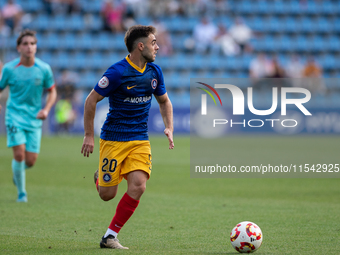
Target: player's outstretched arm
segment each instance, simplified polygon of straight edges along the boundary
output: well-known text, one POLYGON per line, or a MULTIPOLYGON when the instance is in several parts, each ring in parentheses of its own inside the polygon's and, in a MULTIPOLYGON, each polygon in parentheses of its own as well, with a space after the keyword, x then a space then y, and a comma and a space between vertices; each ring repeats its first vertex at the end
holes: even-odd
POLYGON ((57 96, 57 91, 55 86, 53 86, 48 92, 46 103, 44 108, 39 111, 37 115, 37 119, 45 120, 47 117, 50 111, 50 110, 54 104, 56 100, 57 96))
POLYGON ((85 102, 84 109, 84 137, 83 144, 81 149, 81 153, 85 156, 83 157, 89 157, 90 152, 91 154, 93 153, 94 145, 94 120, 96 108, 97 103, 103 99, 104 97, 99 94, 94 90, 92 90, 88 96, 85 102))
POLYGON ((160 112, 162 116, 165 127, 164 133, 167 137, 169 141, 169 149, 173 149, 174 147, 173 134, 173 109, 172 104, 166 92, 164 95, 160 96, 155 96, 159 104, 160 108, 160 112))

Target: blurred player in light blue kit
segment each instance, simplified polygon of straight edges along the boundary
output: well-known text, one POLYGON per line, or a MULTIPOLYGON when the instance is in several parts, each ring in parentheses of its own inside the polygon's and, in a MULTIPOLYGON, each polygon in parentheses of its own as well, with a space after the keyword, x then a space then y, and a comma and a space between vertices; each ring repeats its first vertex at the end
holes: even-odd
MULTIPOLYGON (((52 106, 55 102, 57 93, 51 68, 48 64, 35 57, 37 46, 37 39, 34 31, 26 30, 21 33, 17 39, 17 49, 20 55, 20 58, 15 59, 4 65, 0 82, 0 96, 3 89, 9 85, 9 97, 7 101, 5 117, 5 121, 7 132, 7 146, 13 149, 13 158, 12 162, 13 180, 18 190, 18 197, 17 202, 27 202, 26 181, 25 169, 32 167, 35 163, 40 151, 40 145, 42 129, 42 121, 46 119, 52 106), (44 108, 42 108, 42 95, 45 88, 48 92, 47 99, 44 108)), ((0 106, 0 114, 1 112, 1 104, 0 106)))

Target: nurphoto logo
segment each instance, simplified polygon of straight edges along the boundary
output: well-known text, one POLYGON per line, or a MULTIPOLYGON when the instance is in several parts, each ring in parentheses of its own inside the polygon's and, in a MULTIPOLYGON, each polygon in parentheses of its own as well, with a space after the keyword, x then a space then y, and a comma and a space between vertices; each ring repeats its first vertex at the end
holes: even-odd
MULTIPOLYGON (((311 98, 311 94, 309 90, 304 88, 290 87, 272 87, 272 106, 268 109, 255 109, 253 101, 253 87, 247 87, 247 106, 249 111, 253 114, 259 116, 265 116, 273 114, 278 109, 278 92, 280 88, 281 99, 281 103, 280 107, 281 111, 281 116, 287 116, 287 105, 294 105, 306 116, 310 116, 312 115, 303 104, 307 103, 311 98), (288 98, 287 94, 291 94, 293 98, 288 98), (300 98, 302 94, 304 97, 300 98)), ((242 90, 238 86, 230 84, 215 84, 212 86, 201 82, 197 82, 210 89, 210 91, 204 88, 196 87, 207 93, 201 95, 201 116, 208 115, 208 111, 207 94, 211 97, 217 107, 217 104, 215 98, 211 91, 217 96, 217 97, 222 107, 222 101, 220 96, 223 91, 231 93, 233 102, 232 109, 232 115, 245 115, 245 96, 242 90), (218 93, 216 89, 219 89, 218 93)), ((252 119, 235 122, 233 119, 219 118, 214 118, 211 124, 214 128, 218 125, 230 125, 230 127, 237 125, 246 126, 246 125, 252 128, 258 128, 264 126, 267 121, 273 128, 277 121, 284 127, 294 127, 298 125, 298 120, 290 118, 290 119, 275 118, 261 119, 252 119)))

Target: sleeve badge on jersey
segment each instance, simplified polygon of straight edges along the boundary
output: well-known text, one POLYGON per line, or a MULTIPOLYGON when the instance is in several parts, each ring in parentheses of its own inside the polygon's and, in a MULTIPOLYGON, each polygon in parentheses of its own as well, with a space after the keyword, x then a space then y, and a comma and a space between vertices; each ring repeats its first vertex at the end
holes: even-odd
POLYGON ((153 79, 151 82, 151 85, 153 89, 156 89, 158 81, 157 83, 157 79, 153 79))
POLYGON ((109 81, 107 77, 105 76, 104 75, 98 83, 98 86, 101 88, 105 88, 109 85, 109 81))
POLYGON ((110 182, 112 178, 110 174, 106 173, 103 175, 103 181, 106 183, 110 182))

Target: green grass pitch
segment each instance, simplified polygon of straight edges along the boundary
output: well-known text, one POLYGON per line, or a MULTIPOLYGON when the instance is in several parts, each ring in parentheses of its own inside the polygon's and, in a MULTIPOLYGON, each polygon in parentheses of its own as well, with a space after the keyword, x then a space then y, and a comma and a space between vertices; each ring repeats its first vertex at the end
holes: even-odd
MULTIPOLYGON (((238 254, 231 246, 229 238, 231 230, 238 222, 246 220, 253 221, 261 227, 264 237, 262 247, 254 254, 340 254, 340 179, 236 179, 216 178, 212 179, 190 178, 190 143, 188 137, 175 136, 175 150, 169 151, 166 137, 151 137, 153 160, 153 172, 139 206, 135 213, 121 231, 118 237, 123 245, 128 246, 131 250, 115 251, 99 248, 100 239, 105 232, 115 212, 116 205, 127 188, 124 180, 120 186, 118 195, 114 200, 107 202, 101 201, 93 183, 93 174, 97 167, 98 155, 98 140, 94 152, 90 158, 84 158, 80 152, 83 137, 42 137, 42 151, 34 168, 27 171, 28 204, 16 204, 16 189, 12 182, 11 163, 12 151, 6 148, 6 138, 0 135, 0 254, 140 254, 238 254)), ((340 137, 334 136, 337 146, 329 150, 339 150, 340 137)), ((239 139, 246 145, 246 138, 236 136, 229 144, 239 139)), ((327 148, 319 138, 318 142, 322 148, 327 148)), ((236 154, 229 157, 236 157, 240 154, 236 154)), ((286 148, 291 151, 295 148, 286 148)), ((233 150, 228 150, 231 155, 233 150)))

